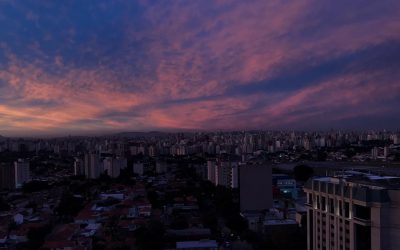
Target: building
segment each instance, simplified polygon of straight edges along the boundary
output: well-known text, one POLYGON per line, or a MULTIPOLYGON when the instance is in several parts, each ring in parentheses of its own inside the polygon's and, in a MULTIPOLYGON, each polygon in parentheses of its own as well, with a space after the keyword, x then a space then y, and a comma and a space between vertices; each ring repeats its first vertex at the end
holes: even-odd
POLYGON ((16 187, 15 180, 15 170, 14 166, 10 163, 0 163, 0 188, 3 189, 13 189, 16 187))
POLYGON ((167 165, 166 163, 161 161, 157 161, 156 164, 156 173, 158 174, 162 174, 167 172, 167 165))
POLYGON ((273 199, 272 196, 272 167, 265 165, 248 165, 241 165, 239 168, 239 178, 240 200, 240 207, 241 211, 257 211, 264 210, 272 208, 273 199))
POLYGON ((114 163, 119 166, 120 169, 123 170, 121 169, 126 169, 128 165, 127 160, 127 158, 118 156, 119 157, 114 158, 114 163))
POLYGON ((176 242, 176 249, 188 250, 192 250, 196 249, 201 250, 217 250, 218 248, 218 243, 214 240, 202 240, 198 241, 188 241, 176 242))
POLYGON ((238 164, 237 162, 227 161, 207 161, 207 179, 216 185, 225 186, 225 187, 234 188, 238 188, 238 164))
POLYGON ((375 147, 371 149, 371 158, 375 160, 378 158, 378 149, 379 148, 375 147))
POLYGON ((207 177, 209 181, 215 184, 216 182, 216 178, 215 174, 216 168, 216 162, 214 161, 209 160, 208 162, 207 160, 207 177))
POLYGON ((144 174, 144 164, 140 162, 138 163, 134 163, 133 166, 133 173, 138 175, 141 176, 144 174))
POLYGON ((30 166, 29 162, 21 159, 17 160, 19 161, 14 162, 14 166, 15 182, 15 187, 17 188, 22 187, 23 183, 31 181, 30 180, 30 166))
POLYGON ((231 188, 238 188, 239 186, 239 166, 235 164, 235 165, 232 166, 231 171, 231 188))
POLYGON ((74 175, 85 175, 85 168, 83 160, 79 158, 75 158, 74 165, 74 175))
POLYGON ((393 137, 393 144, 400 144, 400 136, 396 134, 394 134, 393 137))
POLYGON ((312 250, 323 249, 366 250, 389 250, 400 249, 400 177, 379 176, 353 171, 347 171, 332 177, 314 178, 309 180, 305 185, 304 190, 307 195, 307 217, 308 249, 312 250))
POLYGON ((103 164, 104 170, 107 174, 109 176, 112 178, 117 178, 120 174, 121 169, 123 169, 126 162, 124 160, 120 158, 115 158, 107 157, 103 160, 103 164))
POLYGON ((94 179, 98 178, 103 171, 100 162, 100 158, 98 154, 92 153, 87 153, 89 154, 85 154, 84 162, 85 170, 85 176, 90 179, 94 179))
POLYGON ((227 187, 230 187, 232 178, 231 175, 231 163, 229 162, 220 162, 216 165, 215 174, 215 184, 227 187))
POLYGON ((387 146, 385 146, 384 149, 384 154, 383 155, 385 159, 389 156, 390 152, 390 148, 387 146))
POLYGON ((295 179, 287 175, 283 174, 273 174, 273 186, 277 188, 283 196, 294 199, 298 199, 298 194, 297 190, 296 181, 295 179))

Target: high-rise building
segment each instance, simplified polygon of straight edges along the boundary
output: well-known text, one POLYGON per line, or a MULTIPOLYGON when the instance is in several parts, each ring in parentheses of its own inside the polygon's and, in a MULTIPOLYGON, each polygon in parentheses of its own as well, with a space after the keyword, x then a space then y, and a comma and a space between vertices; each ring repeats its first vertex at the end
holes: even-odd
POLYGON ((74 175, 85 175, 85 168, 83 160, 79 158, 75 158, 74 165, 74 175))
POLYGON ((84 162, 85 168, 85 176, 90 179, 94 179, 98 178, 103 171, 100 162, 100 158, 98 154, 94 153, 87 153, 89 154, 85 154, 84 162))
POLYGON ((371 149, 371 155, 372 159, 376 160, 378 156, 378 149, 379 148, 375 147, 371 149))
POLYGON ((304 190, 307 195, 307 224, 308 238, 308 250, 327 249, 372 250, 391 250, 400 249, 400 177, 377 176, 354 171, 348 171, 332 177, 327 177, 310 179, 305 185, 304 190))
POLYGON ((209 160, 207 163, 207 179, 216 185, 225 186, 225 187, 234 188, 238 188, 238 181, 239 177, 238 170, 238 164, 237 162, 227 161, 219 161, 217 162, 209 160))
POLYGON ((127 168, 126 167, 126 160, 127 159, 118 157, 116 158, 107 157, 103 160, 103 164, 104 170, 111 178, 117 178, 120 174, 121 169, 127 168))
POLYGON ((19 161, 14 162, 15 183, 15 185, 17 188, 22 187, 23 183, 31 181, 30 180, 30 165, 29 161, 26 161, 22 159, 17 160, 19 161))
POLYGON ((153 145, 152 145, 148 147, 149 156, 154 157, 156 156, 156 147, 153 145))
POLYGON ((231 166, 230 162, 218 162, 217 166, 216 164, 215 177, 216 183, 214 184, 222 186, 229 187, 231 186, 231 179, 232 181, 231 174, 231 166))
POLYGON ((141 176, 144 174, 144 164, 140 162, 138 163, 134 163, 133 166, 133 173, 138 175, 141 176))
POLYGON ((216 174, 215 176, 216 168, 216 162, 214 161, 209 160, 208 162, 207 160, 207 179, 213 183, 215 184, 216 182, 216 174))
POLYGON ((239 186, 239 166, 236 164, 231 167, 231 188, 238 188, 239 186))
POLYGON ((159 174, 166 173, 167 171, 167 164, 165 162, 157 161, 156 164, 156 173, 159 174))
POLYGON ((257 211, 266 210, 272 208, 272 167, 267 165, 248 165, 241 165, 239 168, 239 178, 240 200, 240 207, 241 211, 257 211))
POLYGON ((123 169, 127 168, 128 164, 127 163, 127 158, 123 157, 117 157, 114 159, 116 163, 115 164, 119 165, 120 170, 121 169, 123 169))
POLYGON ((400 144, 400 136, 396 134, 394 135, 393 136, 393 144, 400 144))
POLYGON ((384 156, 383 154, 384 158, 387 158, 390 153, 390 148, 387 146, 385 146, 384 149, 384 156))
POLYGON ((14 166, 10 163, 0 163, 0 188, 5 189, 13 189, 16 187, 15 180, 15 170, 14 166))

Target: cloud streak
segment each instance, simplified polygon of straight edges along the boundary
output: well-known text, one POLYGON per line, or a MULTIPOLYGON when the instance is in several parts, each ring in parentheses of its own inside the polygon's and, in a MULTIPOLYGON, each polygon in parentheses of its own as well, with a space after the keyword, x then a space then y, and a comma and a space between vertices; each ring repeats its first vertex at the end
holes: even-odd
POLYGON ((123 1, 102 1, 84 4, 26 1, 1 2, 0 7, 1 30, 0 60, 0 133, 11 134, 81 133, 109 131, 163 129, 330 128, 332 124, 342 128, 358 126, 362 128, 383 127, 399 128, 398 120, 391 124, 384 124, 387 119, 400 114, 394 107, 400 104, 400 17, 400 4, 396 1, 351 1, 324 2, 313 0, 294 1, 140 1, 127 3, 123 1))

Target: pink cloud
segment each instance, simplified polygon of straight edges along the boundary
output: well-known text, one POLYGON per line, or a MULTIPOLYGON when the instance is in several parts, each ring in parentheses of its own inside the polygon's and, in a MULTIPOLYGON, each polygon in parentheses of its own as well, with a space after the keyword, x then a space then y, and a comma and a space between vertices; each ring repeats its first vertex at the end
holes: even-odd
MULTIPOLYGON (((0 125, 9 128, 46 130, 67 127, 92 129, 169 128, 250 128, 264 126, 276 127, 304 122, 312 118, 342 119, 377 113, 371 106, 380 106, 381 101, 399 98, 399 74, 386 75, 387 71, 380 69, 358 72, 346 71, 318 80, 311 84, 292 90, 274 93, 266 88, 258 93, 237 93, 229 97, 229 89, 259 83, 274 84, 274 78, 311 68, 310 64, 317 64, 351 54, 382 43, 400 40, 399 4, 395 1, 393 9, 386 13, 371 10, 375 5, 361 7, 358 12, 343 10, 330 13, 330 8, 340 10, 344 9, 314 0, 278 2, 266 1, 212 1, 209 5, 196 1, 180 1, 152 3, 142 2, 144 8, 143 21, 148 26, 139 32, 127 7, 123 28, 124 38, 119 48, 123 53, 117 57, 110 56, 91 45, 100 43, 101 37, 95 33, 88 35, 90 43, 77 45, 79 29, 72 27, 62 32, 64 40, 61 47, 76 48, 77 52, 100 58, 96 66, 88 67, 79 67, 65 59, 62 54, 49 58, 40 42, 30 43, 29 48, 36 56, 35 60, 27 62, 10 52, 9 45, 1 43, 7 57, 7 65, 0 73, 0 81, 4 81, 7 100, 0 102, 0 125), (114 113, 126 114, 124 119, 118 120, 103 114, 114 113), (79 125, 81 120, 101 120, 100 124, 79 125), (143 51, 139 51, 133 45, 138 43, 143 44, 143 51), (35 102, 54 103, 47 105, 34 105, 35 102), (108 64, 116 65, 112 70, 108 64), (138 67, 141 72, 133 72, 138 67), (21 118, 29 118, 26 122, 21 118)), ((37 21, 40 17, 34 15, 21 7, 28 19, 37 21)), ((46 41, 54 40, 53 35, 43 31, 46 41)))

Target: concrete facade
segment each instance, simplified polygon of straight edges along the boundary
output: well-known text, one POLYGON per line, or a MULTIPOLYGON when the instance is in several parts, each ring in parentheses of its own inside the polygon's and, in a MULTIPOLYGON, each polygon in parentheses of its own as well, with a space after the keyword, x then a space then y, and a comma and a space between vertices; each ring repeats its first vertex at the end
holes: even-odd
POLYGON ((394 177, 377 176, 353 172, 331 177, 315 178, 307 182, 304 189, 307 195, 307 210, 308 250, 328 249, 349 250, 391 250, 400 249, 400 178, 394 177))

